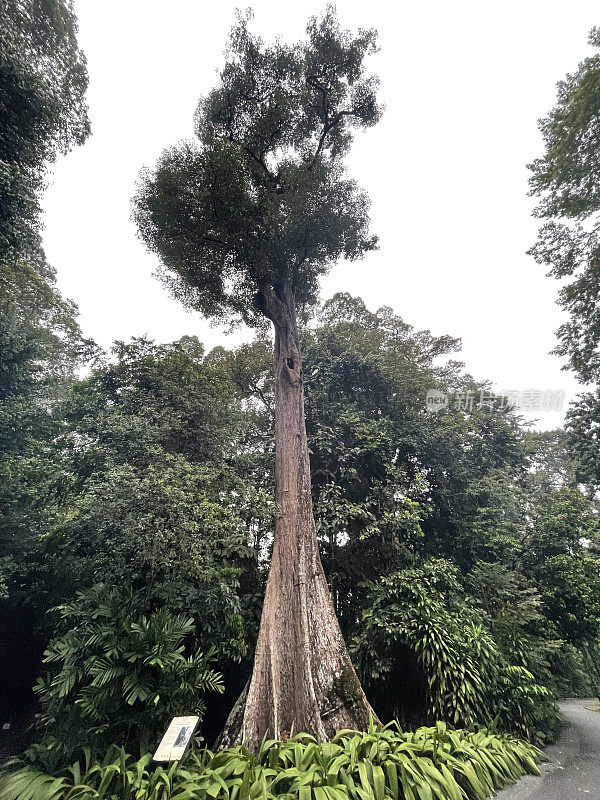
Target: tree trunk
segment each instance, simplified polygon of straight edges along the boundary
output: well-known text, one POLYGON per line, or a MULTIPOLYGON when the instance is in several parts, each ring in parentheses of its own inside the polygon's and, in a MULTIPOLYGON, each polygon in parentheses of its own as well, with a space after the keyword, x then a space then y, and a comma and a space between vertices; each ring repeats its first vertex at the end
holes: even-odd
POLYGON ((284 739, 299 732, 309 733, 324 741, 343 728, 366 729, 371 717, 377 720, 365 696, 348 654, 339 626, 320 559, 312 506, 310 468, 305 424, 301 361, 293 294, 288 286, 276 293, 269 287, 264 287, 257 300, 263 313, 273 321, 275 332, 274 370, 275 384, 276 499, 281 511, 276 524, 273 550, 251 680, 230 715, 220 741, 222 747, 242 742, 255 751, 264 737, 284 739))

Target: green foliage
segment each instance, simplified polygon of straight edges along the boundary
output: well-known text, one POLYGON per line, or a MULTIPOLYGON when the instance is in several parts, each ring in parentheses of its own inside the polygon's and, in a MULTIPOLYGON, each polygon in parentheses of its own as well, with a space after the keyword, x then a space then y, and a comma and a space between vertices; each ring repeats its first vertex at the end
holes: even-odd
POLYGON ((533 508, 532 515, 532 530, 527 542, 527 551, 523 557, 526 564, 531 567, 541 563, 546 559, 564 555, 582 556, 586 549, 582 543, 592 541, 597 535, 597 524, 596 515, 590 502, 578 488, 563 486, 551 491, 546 491, 533 508))
POLYGON ((433 719, 445 719, 453 724, 470 725, 477 721, 489 721, 485 685, 492 681, 497 670, 498 653, 493 642, 475 622, 474 615, 452 603, 451 598, 460 592, 457 570, 448 561, 430 561, 422 568, 409 568, 386 577, 371 586, 370 602, 366 605, 352 649, 356 652, 362 672, 370 685, 391 671, 403 645, 418 658, 426 677, 428 710, 433 719))
POLYGON ((557 624, 565 640, 580 644, 592 641, 598 634, 598 626, 600 622, 600 559, 590 557, 578 558, 571 555, 557 555, 547 559, 536 573, 547 615, 557 624))
POLYGON ((164 455, 161 466, 153 464, 142 470, 129 464, 102 471, 90 479, 44 543, 45 557, 55 568, 56 587, 52 594, 61 594, 60 585, 79 588, 108 579, 115 585, 127 586, 144 600, 148 611, 166 604, 170 610, 194 616, 205 648, 216 644, 221 652, 237 658, 246 651, 237 590, 241 571, 252 556, 245 540, 243 520, 217 501, 220 487, 211 473, 178 457, 164 455))
POLYGON ((18 264, 22 258, 30 269, 43 264, 44 258, 39 241, 39 197, 45 165, 55 157, 57 151, 67 152, 73 144, 82 143, 90 132, 84 96, 87 85, 87 75, 84 57, 77 47, 75 18, 70 3, 59 0, 40 2, 36 0, 5 0, 0 8, 0 264, 18 264))
POLYGON ((552 693, 547 687, 539 684, 533 674, 523 667, 509 664, 503 662, 498 671, 495 686, 489 688, 492 701, 491 708, 496 715, 496 723, 503 728, 527 739, 541 744, 553 740, 559 729, 559 717, 552 693))
MULTIPOLYGON (((563 443, 523 432, 509 413, 477 409, 426 414, 423 397, 430 386, 474 386, 458 364, 435 367, 435 357, 452 352, 453 340, 413 330, 387 309, 372 314, 359 299, 340 294, 324 305, 320 324, 304 336, 306 399, 316 513, 323 558, 341 621, 357 655, 369 693, 382 719, 395 716, 419 725, 428 717, 466 725, 489 722, 537 740, 554 731, 555 711, 548 689, 564 696, 591 692, 598 593, 594 572, 595 518, 589 501, 567 481, 563 443)), ((3 608, 29 607, 41 635, 58 642, 68 632, 42 611, 56 604, 71 605, 78 590, 84 606, 99 581, 122 596, 136 596, 137 617, 151 618, 161 608, 193 620, 195 641, 204 652, 215 646, 217 665, 229 681, 242 679, 245 666, 235 664, 251 654, 260 612, 262 581, 272 535, 272 385, 269 344, 262 339, 231 352, 220 349, 206 355, 197 339, 157 346, 145 340, 116 344, 113 361, 98 364, 87 379, 75 383, 50 420, 52 435, 41 458, 32 457, 26 468, 47 477, 35 487, 45 516, 36 521, 28 558, 19 551, 1 561, 10 595, 3 608)), ((29 486, 23 460, 14 481, 29 486)))
POLYGON ((116 347, 116 361, 96 368, 88 379, 74 384, 69 397, 55 416, 55 435, 44 456, 50 484, 45 506, 50 517, 30 562, 21 565, 28 582, 28 602, 44 607, 58 604, 99 581, 127 587, 145 599, 147 614, 164 605, 174 612, 194 616, 205 649, 216 645, 222 655, 238 659, 246 651, 238 590, 242 571, 251 572, 255 558, 248 544, 247 529, 253 525, 262 526, 271 515, 269 504, 234 461, 241 449, 235 444, 241 414, 224 366, 204 363, 203 351, 197 340, 185 339, 175 344, 156 347, 144 339, 116 347))
POLYGON ((523 666, 510 662, 519 655, 509 649, 504 655, 463 588, 459 572, 452 563, 439 559, 389 575, 370 587, 370 593, 351 647, 367 686, 372 689, 382 682, 388 682, 399 662, 411 655, 418 661, 425 680, 424 686, 427 714, 433 719, 460 725, 489 724, 494 720, 500 727, 539 742, 554 731, 558 717, 552 695, 546 687, 537 683, 533 674, 523 666))
POLYGON ((558 633, 545 616, 542 599, 536 587, 531 585, 523 574, 509 570, 504 564, 478 562, 465 579, 465 589, 467 597, 471 597, 478 612, 485 621, 503 657, 515 665, 534 673, 539 682, 545 685, 552 685, 555 662, 563 644, 558 638, 558 633))
POLYGON ((566 424, 568 436, 568 444, 572 452, 576 479, 586 487, 589 495, 593 498, 600 488, 600 450, 598 436, 598 430, 600 423, 600 389, 593 392, 587 392, 580 394, 570 406, 566 416, 566 424))
MULTIPOLYGON (((560 342, 556 352, 568 356, 570 365, 584 382, 596 380, 599 368, 598 345, 600 338, 600 324, 597 301, 600 290, 600 276, 598 254, 598 199, 599 175, 596 144, 599 133, 597 110, 600 100, 599 77, 600 71, 600 56, 595 54, 582 62, 576 72, 558 84, 557 105, 540 124, 545 144, 545 154, 530 165, 532 193, 540 197, 537 215, 548 220, 541 228, 537 244, 531 251, 538 261, 550 269, 550 274, 563 282, 559 295, 559 303, 569 314, 569 320, 557 330, 560 342)), ((600 29, 593 28, 588 42, 595 47, 600 46, 600 29)))
MULTIPOLYGON (((530 165, 532 193, 541 199, 535 213, 544 220, 536 244, 531 251, 535 258, 549 270, 549 274, 560 281, 558 303, 569 315, 558 331, 559 343, 555 351, 568 358, 568 363, 582 383, 597 383, 600 375, 600 238, 600 175, 597 144, 600 132, 597 110, 600 103, 600 55, 596 52, 581 63, 575 72, 559 83, 556 105, 540 123, 545 145, 545 153, 530 165)), ((576 478, 588 486, 592 495, 600 484, 600 464, 598 458, 597 426, 600 413, 600 396, 597 390, 581 395, 573 404, 567 416, 569 443, 574 452, 576 478)), ((592 28, 588 42, 596 51, 600 45, 600 29, 592 28)))
POLYGON ((527 773, 536 774, 543 755, 531 745, 508 736, 452 730, 440 724, 405 734, 395 724, 363 733, 342 730, 329 742, 319 744, 310 736, 300 734, 284 742, 266 740, 256 756, 240 746, 214 754, 208 750, 193 750, 181 763, 166 767, 152 765, 149 754, 136 762, 121 749, 111 748, 102 763, 91 763, 88 754, 82 763, 77 762, 61 776, 54 777, 27 766, 0 779, 0 791, 6 800, 110 800, 183 800, 187 798, 226 800, 249 800, 277 798, 311 800, 412 800, 435 797, 439 800, 483 800, 527 773))
POLYGON ((119 740, 128 748, 139 748, 143 752, 153 746, 171 717, 184 712, 202 715, 204 710, 203 697, 206 692, 224 691, 220 675, 208 667, 215 650, 203 654, 194 644, 195 627, 193 619, 171 613, 163 608, 147 616, 139 613, 144 604, 133 596, 115 588, 98 585, 77 597, 75 601, 56 610, 60 613, 59 632, 50 643, 43 659, 50 672, 45 678, 39 680, 36 689, 42 708, 37 723, 44 737, 44 744, 54 757, 68 758, 79 746, 86 745, 102 751, 112 741, 119 740))
POLYGON ((318 278, 341 256, 354 260, 375 246, 375 239, 368 234, 368 199, 346 174, 343 160, 352 141, 352 129, 374 125, 381 114, 376 102, 377 81, 365 75, 365 57, 375 49, 376 32, 362 29, 356 36, 340 29, 331 7, 320 20, 309 21, 306 40, 293 45, 265 43, 249 31, 249 19, 241 16, 231 33, 226 62, 218 86, 201 101, 196 112, 197 141, 180 145, 165 152, 153 172, 145 172, 133 207, 142 240, 161 258, 167 284, 181 300, 209 315, 222 316, 232 312, 250 323, 262 318, 267 295, 274 293, 280 298, 285 285, 299 305, 315 301, 318 278))
POLYGON ((227 457, 238 418, 233 390, 226 369, 206 359, 203 346, 196 337, 185 336, 175 342, 158 346, 145 338, 134 339, 128 343, 116 342, 112 349, 114 360, 101 363, 88 379, 74 384, 63 412, 69 422, 89 440, 87 447, 80 446, 81 459, 86 456, 93 464, 81 464, 82 468, 92 469, 104 461, 146 463, 162 451, 179 454, 193 462, 214 462, 221 464, 227 457))
POLYGON ((70 2, 63 0, 4 0, 0 5, 0 570, 2 574, 0 637, 13 645, 0 651, 0 695, 10 703, 15 691, 30 683, 44 643, 38 625, 47 604, 37 605, 38 587, 26 578, 40 537, 46 532, 53 516, 52 492, 54 471, 48 454, 59 427, 52 413, 70 385, 75 369, 94 354, 93 344, 83 339, 76 320, 76 308, 55 289, 55 271, 47 264, 41 244, 40 198, 48 162, 85 140, 90 130, 84 96, 87 83, 85 60, 76 42, 76 23, 70 2))
POLYGON ((321 324, 303 340, 307 422, 317 522, 327 543, 322 550, 327 569, 338 574, 348 590, 339 592, 338 614, 356 620, 363 597, 357 584, 406 565, 415 551, 452 557, 467 569, 478 560, 510 560, 519 550, 524 521, 528 445, 517 418, 509 412, 479 408, 475 402, 467 412, 451 408, 440 414, 428 414, 424 401, 429 388, 469 392, 477 399, 484 387, 476 385, 457 362, 437 363, 439 356, 450 356, 458 344, 448 336, 434 337, 427 331, 415 331, 387 307, 371 313, 360 299, 340 293, 325 303, 320 313, 321 324), (348 574, 357 559, 361 562, 362 579, 348 574), (346 599, 357 598, 359 608, 345 609, 346 599), (345 549, 336 545, 338 539, 346 542, 345 549))
MULTIPOLYGON (((502 700, 500 680, 505 666, 519 668, 524 693, 532 682, 561 696, 593 692, 590 662, 580 639, 574 651, 543 600, 540 566, 555 552, 571 553, 576 565, 589 550, 581 542, 595 536, 593 507, 574 486, 569 446, 561 432, 531 433, 509 412, 488 409, 450 410, 432 416, 424 411, 427 388, 455 386, 479 395, 479 389, 454 361, 437 368, 434 358, 451 353, 456 344, 447 337, 434 338, 426 332, 415 332, 387 308, 371 313, 360 299, 340 293, 322 306, 318 324, 303 336, 306 407, 315 510, 323 560, 338 613, 348 639, 365 642, 372 650, 362 675, 381 718, 397 715, 416 723, 434 707, 417 660, 417 641, 390 656, 387 640, 363 632, 363 615, 373 604, 373 586, 403 570, 416 569, 419 576, 429 554, 453 559, 447 570, 458 582, 432 617, 442 649, 447 645, 446 629, 457 632, 449 657, 448 694, 461 691, 462 652, 472 652, 473 673, 464 703, 458 694, 444 706, 444 718, 453 719, 448 708, 473 721, 481 712, 468 706, 489 671, 498 678, 498 694, 479 703, 490 720, 501 705, 504 724, 511 728, 518 714, 511 699, 502 700), (480 632, 466 640, 470 630, 480 632), (488 652, 489 662, 479 663, 488 652)), ((267 354, 258 344, 253 357, 246 349, 235 367, 236 382, 268 421, 272 403, 267 354)), ((542 717, 531 714, 525 723, 532 736, 553 732, 556 715, 550 694, 537 704, 542 717)), ((434 606, 437 587, 424 599, 409 592, 399 604, 409 607, 427 602, 434 606)), ((593 581, 579 593, 593 602, 593 581)), ((439 660, 439 675, 445 675, 443 660, 439 660)), ((504 691, 514 692, 507 678, 504 691)), ((582 574, 572 584, 581 587, 582 574)))
MULTIPOLYGON (((600 99, 600 55, 596 53, 582 61, 576 71, 558 84, 557 103, 540 125, 545 145, 545 154, 530 164, 532 193, 541 199, 535 213, 544 220, 536 244, 531 251, 537 261, 549 269, 549 274, 561 282, 558 303, 569 314, 568 319, 558 330, 559 343, 555 352, 568 358, 568 363, 583 383, 597 382, 600 371, 600 320, 598 298, 600 294, 599 188, 600 180, 596 145, 600 132, 597 110, 600 99)), ((574 452, 576 479, 589 486, 591 495, 600 484, 600 470, 596 430, 600 404, 598 393, 588 392, 577 399, 567 415, 568 441, 574 452)), ((600 45, 600 29, 593 27, 588 41, 596 50, 600 45)))
MULTIPOLYGON (((46 163, 89 134, 84 97, 87 79, 71 6, 61 0, 7 0, 0 12, 0 634, 16 645, 0 655, 4 694, 38 667, 42 650, 48 673, 39 683, 41 741, 28 752, 41 768, 62 767, 81 743, 104 747, 114 740, 141 752, 155 743, 171 713, 203 709, 205 695, 223 688, 209 662, 243 682, 242 659, 252 651, 272 530, 273 383, 267 337, 228 353, 221 348, 208 355, 194 336, 158 346, 144 339, 115 344, 112 360, 101 360, 78 328, 75 307, 59 295, 40 246, 38 201, 46 163), (95 366, 84 380, 73 380, 78 366, 95 366)), ((576 484, 583 480, 591 498, 600 481, 597 439, 599 397, 585 394, 569 414, 569 436, 531 434, 512 412, 477 407, 480 386, 452 359, 458 341, 414 330, 387 307, 371 313, 360 299, 340 293, 322 306, 316 325, 304 334, 304 382, 318 534, 336 608, 373 696, 396 715, 473 726, 489 723, 537 742, 553 734, 556 717, 552 694, 588 693, 597 682, 599 602, 597 509, 576 484), (429 388, 473 393, 475 405, 431 415, 424 410, 429 388)), ((240 17, 218 85, 198 106, 196 142, 170 149, 144 178, 134 207, 142 238, 161 257, 166 281, 185 302, 211 315, 235 315, 255 325, 266 311, 266 297, 288 290, 299 307, 314 303, 319 278, 338 257, 358 258, 377 244, 368 231, 368 200, 346 173, 344 162, 355 130, 377 123, 376 83, 365 70, 376 43, 374 31, 343 32, 331 10, 309 24, 303 43, 265 45, 240 17)), ((113 752, 104 764, 76 765, 67 779, 25 771, 5 784, 15 797, 240 797, 297 796, 302 800, 380 800, 384 797, 483 797, 531 766, 535 751, 509 738, 447 731, 442 725, 407 735, 392 729, 364 734, 341 732, 333 743, 319 745, 302 736, 285 743, 267 743, 256 759, 246 752, 198 753, 167 771, 113 752)), ((543 124, 547 155, 533 164, 532 187, 546 221, 533 254, 566 283, 560 301, 571 314, 558 346, 585 381, 598 373, 597 117, 599 56, 594 56, 560 87, 558 106, 543 124)))
MULTIPOLYGON (((463 382, 459 364, 435 365, 436 358, 453 353, 458 343, 449 337, 434 337, 427 331, 415 331, 387 307, 374 313, 368 310, 362 300, 340 292, 325 303, 319 313, 320 324, 303 339, 307 423, 316 518, 325 568, 331 578, 338 614, 347 631, 357 621, 365 601, 363 583, 407 565, 417 551, 422 550, 443 513, 445 528, 449 527, 446 496, 459 495, 459 486, 445 487, 449 480, 460 480, 462 470, 448 470, 448 454, 459 450, 451 444, 436 452, 434 441, 449 423, 444 418, 434 418, 425 411, 425 397, 429 387, 447 388, 447 381, 463 382)), ((469 430, 472 422, 458 422, 469 430)))
POLYGON ((561 642, 560 646, 552 660, 551 666, 552 670, 551 679, 547 681, 547 685, 552 689, 557 697, 564 698, 568 697, 585 698, 600 696, 600 675, 596 661, 597 655, 597 643, 593 644, 591 648, 583 647, 577 647, 567 642, 561 642))

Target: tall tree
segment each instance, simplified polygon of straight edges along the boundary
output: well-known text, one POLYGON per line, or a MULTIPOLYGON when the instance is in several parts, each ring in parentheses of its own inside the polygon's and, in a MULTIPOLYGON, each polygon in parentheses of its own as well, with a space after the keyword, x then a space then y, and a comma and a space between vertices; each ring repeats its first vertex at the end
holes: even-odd
MULTIPOLYGON (((532 194, 541 198, 535 214, 545 220, 532 253, 539 262, 549 267, 549 274, 563 282, 559 296, 559 305, 569 313, 571 318, 558 329, 559 342, 557 352, 568 357, 569 365, 583 382, 596 381, 600 373, 600 223, 600 161, 598 156, 600 136, 600 54, 596 53, 582 62, 575 73, 559 83, 557 103, 540 125, 545 145, 545 154, 530 165, 532 194)), ((600 47, 600 28, 593 28, 588 42, 596 48, 600 47)))
POLYGON ((22 258, 35 262, 39 270, 43 268, 43 255, 39 241, 39 196, 47 163, 53 160, 58 152, 66 152, 75 144, 81 144, 89 133, 85 93, 88 81, 84 56, 76 44, 77 25, 70 0, 2 0, 0 12, 0 262, 22 258))
POLYGON ((45 260, 40 237, 41 220, 39 203, 47 165, 57 155, 84 141, 89 131, 85 94, 87 79, 84 56, 77 46, 75 18, 70 0, 2 0, 0 7, 0 588, 5 575, 8 597, 0 610, 0 638, 12 644, 0 652, 0 710, 3 716, 23 706, 21 691, 28 692, 39 644, 30 604, 32 585, 25 577, 29 557, 51 516, 53 474, 47 448, 58 430, 56 418, 49 413, 65 390, 76 365, 91 353, 91 343, 84 341, 77 324, 75 306, 61 297, 55 286, 55 273, 45 260))
POLYGON ((143 240, 162 260, 166 281, 178 297, 209 316, 222 317, 232 313, 251 324, 269 319, 274 329, 276 499, 280 508, 252 676, 246 692, 234 707, 224 733, 224 742, 241 740, 256 748, 265 734, 279 738, 303 730, 325 739, 342 727, 365 728, 372 713, 348 655, 320 561, 312 506, 309 456, 305 427, 302 366, 296 311, 316 299, 319 277, 339 258, 357 259, 377 244, 368 231, 368 199, 346 172, 344 161, 356 129, 373 125, 381 115, 376 99, 377 79, 366 75, 365 57, 376 49, 376 33, 362 29, 355 35, 341 30, 331 7, 320 20, 310 19, 304 42, 267 45, 248 30, 249 19, 240 17, 230 36, 228 56, 217 87, 200 102, 196 115, 197 142, 181 144, 164 153, 155 170, 144 175, 133 208, 143 240))
MULTIPOLYGON (((558 303, 570 316, 558 331, 559 343, 555 352, 568 358, 568 365, 583 384, 600 383, 600 161, 598 156, 600 137, 600 53, 596 52, 581 62, 576 71, 559 83, 556 105, 540 123, 545 145, 545 153, 530 165, 532 194, 541 198, 535 214, 543 220, 537 242, 531 251, 536 260, 549 268, 549 275, 561 281, 558 303)), ((587 485, 592 495, 600 483, 600 464, 598 458, 598 420, 600 416, 600 391, 596 389, 578 396, 567 416, 568 443, 573 453, 576 478, 587 485)), ((600 46, 600 28, 596 27, 590 31, 589 44, 597 50, 600 46)))

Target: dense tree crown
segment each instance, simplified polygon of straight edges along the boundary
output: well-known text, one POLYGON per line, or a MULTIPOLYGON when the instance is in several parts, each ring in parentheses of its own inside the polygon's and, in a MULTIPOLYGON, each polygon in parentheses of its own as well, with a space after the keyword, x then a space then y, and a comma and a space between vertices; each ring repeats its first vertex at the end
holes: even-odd
POLYGON ((69 2, 62 0, 3 0, 0 10, 0 163, 0 261, 22 257, 39 261, 42 256, 39 243, 39 213, 38 202, 45 165, 60 151, 65 153, 74 145, 84 141, 89 132, 85 94, 87 79, 85 60, 76 42, 76 21, 69 2))
MULTIPOLYGON (((568 357, 570 365, 584 382, 596 381, 600 373, 600 315, 598 301, 600 293, 599 227, 600 197, 600 163, 599 159, 600 125, 598 110, 600 103, 600 55, 595 54, 582 62, 577 71, 558 84, 557 105, 540 124, 545 144, 545 154, 530 165, 532 193, 540 198, 536 214, 546 221, 540 231, 539 239, 532 251, 537 260, 549 267, 551 275, 562 280, 567 279, 560 290, 559 302, 571 317, 558 331, 560 341, 557 352, 568 357)), ((588 40, 595 48, 600 47, 600 29, 594 27, 588 40)))
POLYGON ((179 145, 164 153, 155 170, 145 173, 135 203, 135 214, 144 242, 161 257, 167 281, 179 297, 210 316, 234 312, 250 323, 258 312, 276 313, 268 298, 288 284, 299 304, 314 300, 319 275, 341 256, 354 260, 376 244, 368 232, 368 200, 346 173, 343 162, 355 128, 373 125, 381 115, 375 96, 377 81, 366 75, 364 60, 375 49, 376 33, 367 29, 354 36, 340 29, 331 9, 320 21, 313 19, 308 26, 306 40, 292 46, 278 42, 267 46, 249 31, 249 18, 240 18, 231 35, 226 66, 221 73, 219 86, 200 102, 196 115, 196 141, 179 145))
MULTIPOLYGON (((558 84, 557 104, 540 124, 545 144, 545 154, 530 165, 532 194, 541 199, 535 213, 544 221, 536 244, 531 251, 537 260, 549 268, 549 274, 561 281, 558 304, 570 315, 558 331, 559 343, 555 352, 567 357, 569 366, 583 384, 598 383, 600 379, 600 166, 599 158, 600 124, 598 112, 600 105, 600 55, 595 53, 580 63, 577 70, 558 84)), ((570 432, 570 444, 577 456, 574 468, 578 479, 593 492, 600 484, 598 425, 600 417, 600 395, 597 391, 582 394, 567 414, 567 427, 570 432)), ((596 49, 600 46, 600 28, 590 31, 589 44, 596 49)))

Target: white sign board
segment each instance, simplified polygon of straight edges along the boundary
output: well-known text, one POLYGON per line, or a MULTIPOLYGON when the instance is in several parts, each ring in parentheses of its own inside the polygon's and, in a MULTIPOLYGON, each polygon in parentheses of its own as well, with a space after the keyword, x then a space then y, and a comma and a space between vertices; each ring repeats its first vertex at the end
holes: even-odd
POLYGON ((196 728, 199 720, 199 716, 189 716, 187 717, 177 717, 173 718, 154 755, 154 761, 165 762, 178 760, 182 758, 186 748, 189 743, 196 728))

